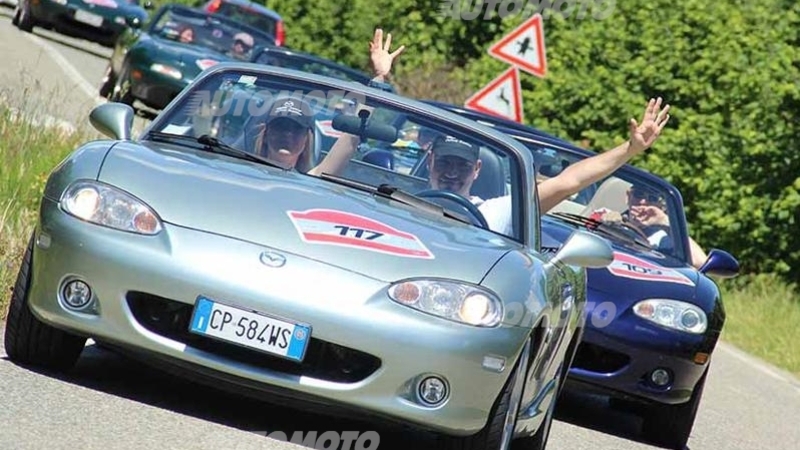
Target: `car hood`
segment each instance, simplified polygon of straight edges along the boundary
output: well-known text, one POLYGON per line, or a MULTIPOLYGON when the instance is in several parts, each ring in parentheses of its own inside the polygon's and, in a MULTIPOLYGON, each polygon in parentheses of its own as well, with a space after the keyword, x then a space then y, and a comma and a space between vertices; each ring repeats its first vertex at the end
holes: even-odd
POLYGON ((520 244, 493 233, 314 177, 200 151, 148 142, 138 143, 116 144, 108 154, 99 175, 99 180, 129 192, 150 206, 165 222, 255 243, 336 266, 387 282, 409 277, 439 277, 479 283, 494 264, 510 250, 520 248, 520 244))
MULTIPOLYGON (((632 303, 644 298, 669 298, 687 300, 695 298, 700 273, 686 263, 653 250, 647 250, 637 246, 631 246, 609 239, 614 255, 614 260, 608 267, 587 270, 588 289, 614 295, 609 296, 622 307, 633 306, 625 303, 632 303)), ((551 253, 561 246, 575 229, 575 227, 550 218, 544 218, 542 223, 543 233, 543 246, 548 247, 551 253)))
POLYGON ((231 61, 231 57, 223 53, 217 52, 211 49, 190 44, 186 44, 162 38, 155 38, 150 41, 151 48, 156 52, 154 56, 157 55, 156 60, 160 62, 180 65, 187 82, 190 81, 205 68, 211 65, 200 67, 197 63, 198 61, 209 60, 218 62, 231 61))
POLYGON ((133 16, 143 18, 147 16, 147 12, 140 6, 128 3, 123 0, 71 0, 67 3, 76 7, 102 16, 112 21, 117 17, 133 16))

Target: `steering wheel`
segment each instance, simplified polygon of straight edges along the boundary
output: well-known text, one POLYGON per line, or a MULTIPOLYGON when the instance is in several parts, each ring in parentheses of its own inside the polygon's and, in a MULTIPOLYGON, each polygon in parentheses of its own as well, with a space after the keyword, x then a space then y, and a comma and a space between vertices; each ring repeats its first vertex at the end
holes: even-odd
POLYGON ((435 198, 447 200, 455 203, 465 209, 478 223, 476 224, 488 230, 489 226, 485 218, 478 208, 470 201, 464 197, 451 191, 430 189, 414 194, 418 197, 425 198, 435 198))
POLYGON ((642 238, 649 243, 649 238, 647 235, 640 227, 627 219, 620 222, 615 222, 616 226, 617 225, 625 231, 629 233, 634 234, 642 238))

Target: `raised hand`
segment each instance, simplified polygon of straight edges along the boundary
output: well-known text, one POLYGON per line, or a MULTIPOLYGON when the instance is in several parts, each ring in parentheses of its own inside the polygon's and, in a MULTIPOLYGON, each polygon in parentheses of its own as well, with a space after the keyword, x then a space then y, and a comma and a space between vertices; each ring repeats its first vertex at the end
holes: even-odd
POLYGON ((661 108, 662 100, 660 97, 656 99, 650 99, 643 115, 641 123, 637 122, 634 118, 630 118, 630 148, 633 152, 638 153, 642 152, 653 145, 666 125, 670 117, 668 113, 670 108, 668 104, 661 108))
POLYGON ((374 74, 379 81, 384 81, 385 76, 390 73, 394 59, 406 49, 404 44, 392 52, 390 52, 392 37, 391 33, 387 33, 385 43, 383 37, 383 29, 377 28, 374 33, 373 39, 369 43, 371 64, 372 64, 374 74))
POLYGON ((645 205, 639 206, 631 206, 630 211, 631 215, 636 221, 645 226, 651 226, 656 225, 669 226, 669 218, 664 210, 657 206, 645 205))

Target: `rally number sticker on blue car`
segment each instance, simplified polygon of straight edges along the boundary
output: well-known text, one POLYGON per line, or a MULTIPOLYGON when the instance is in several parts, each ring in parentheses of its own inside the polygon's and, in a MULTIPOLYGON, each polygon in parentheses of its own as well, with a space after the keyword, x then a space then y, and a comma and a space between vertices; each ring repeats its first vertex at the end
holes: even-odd
POLYGON ((197 299, 190 326, 191 332, 224 341, 244 347, 290 359, 298 362, 302 361, 310 339, 311 327, 270 316, 259 312, 245 310, 231 306, 201 296, 197 299))

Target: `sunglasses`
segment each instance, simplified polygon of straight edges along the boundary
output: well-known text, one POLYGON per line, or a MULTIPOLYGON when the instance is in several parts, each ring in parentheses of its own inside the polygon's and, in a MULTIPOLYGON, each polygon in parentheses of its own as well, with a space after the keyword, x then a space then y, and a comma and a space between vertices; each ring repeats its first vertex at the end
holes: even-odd
POLYGON ((252 48, 252 46, 245 44, 243 41, 237 40, 234 42, 234 46, 238 46, 242 48, 244 52, 245 51, 250 51, 252 48))
POLYGON ((275 130, 279 132, 287 132, 293 134, 299 134, 304 133, 308 130, 294 121, 290 119, 279 118, 271 122, 268 128, 275 130))

